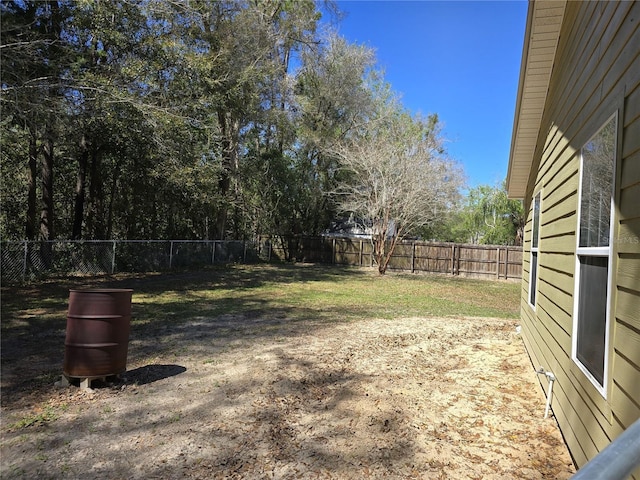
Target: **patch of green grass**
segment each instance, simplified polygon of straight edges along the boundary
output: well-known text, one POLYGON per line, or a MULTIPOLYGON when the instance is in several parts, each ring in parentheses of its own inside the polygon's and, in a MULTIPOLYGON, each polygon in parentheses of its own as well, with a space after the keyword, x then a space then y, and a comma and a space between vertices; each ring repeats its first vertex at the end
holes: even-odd
POLYGON ((125 274, 94 279, 88 284, 86 279, 49 282, 23 287, 3 288, 2 315, 2 333, 5 338, 43 338, 44 333, 58 341, 64 335, 69 289, 85 286, 133 289, 132 310, 132 328, 134 332, 148 329, 167 328, 202 319, 243 317, 253 319, 264 317, 289 321, 319 320, 342 321, 364 318, 392 318, 414 316, 466 316, 518 318, 521 286, 516 282, 470 279, 433 275, 391 273, 381 277, 374 269, 311 265, 237 265, 212 268, 197 272, 172 272, 144 275, 125 274))
POLYGON ((167 419, 168 423, 175 423, 179 422, 182 418, 182 413, 180 412, 175 412, 167 419))
POLYGON ((10 425, 10 429, 15 430, 19 430, 33 426, 46 424, 54 421, 58 419, 58 415, 55 411, 53 407, 49 406, 45 406, 42 412, 27 415, 18 421, 10 425))
POLYGON ((134 322, 159 321, 169 324, 181 323, 186 319, 209 318, 224 315, 242 315, 252 318, 266 315, 285 318, 289 320, 322 319, 348 320, 366 317, 379 317, 388 318, 414 316, 466 316, 516 318, 519 311, 520 287, 518 283, 408 274, 391 274, 380 276, 372 270, 317 266, 261 266, 238 266, 216 271, 209 279, 204 275, 199 283, 195 281, 178 289, 168 276, 165 290, 134 293, 135 309, 134 322))

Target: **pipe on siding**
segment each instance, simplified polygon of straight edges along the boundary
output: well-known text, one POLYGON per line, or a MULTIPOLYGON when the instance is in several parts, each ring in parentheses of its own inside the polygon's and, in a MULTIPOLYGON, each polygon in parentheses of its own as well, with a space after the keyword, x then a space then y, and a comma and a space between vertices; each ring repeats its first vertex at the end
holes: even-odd
POLYGON ((544 419, 548 418, 549 412, 551 408, 552 397, 553 393, 553 385, 556 379, 555 375, 551 372, 547 371, 542 367, 538 367, 540 368, 535 372, 540 375, 544 375, 548 378, 549 382, 548 388, 547 399, 545 409, 544 419))

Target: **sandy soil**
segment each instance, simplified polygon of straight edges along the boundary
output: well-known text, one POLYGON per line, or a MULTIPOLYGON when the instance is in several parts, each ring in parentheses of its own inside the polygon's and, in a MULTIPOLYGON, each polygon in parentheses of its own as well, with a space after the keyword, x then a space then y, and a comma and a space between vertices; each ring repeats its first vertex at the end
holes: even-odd
POLYGON ((213 319, 202 318, 168 331, 159 331, 155 339, 130 339, 128 372, 109 383, 94 382, 92 391, 76 387, 54 388, 53 379, 39 396, 9 392, 2 404, 1 478, 84 478, 99 479, 322 478, 529 479, 569 477, 575 471, 554 419, 543 419, 545 400, 513 321, 471 318, 399 318, 391 321, 371 319, 349 324, 289 324, 286 318, 244 318, 230 316, 213 319))

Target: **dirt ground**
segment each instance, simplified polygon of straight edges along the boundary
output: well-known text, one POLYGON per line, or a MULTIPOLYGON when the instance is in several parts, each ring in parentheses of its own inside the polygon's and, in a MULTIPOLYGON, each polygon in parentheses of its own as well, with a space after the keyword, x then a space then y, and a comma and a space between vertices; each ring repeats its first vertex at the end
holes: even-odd
MULTIPOLYGON (((130 339, 128 372, 108 383, 94 382, 92 391, 76 387, 54 388, 55 377, 43 379, 44 390, 2 391, 1 478, 182 479, 240 478, 249 479, 337 478, 512 479, 569 478, 575 470, 554 419, 543 419, 545 400, 513 320, 477 318, 399 318, 392 320, 371 319, 348 323, 288 323, 286 317, 256 318, 225 316, 215 319, 201 318, 167 331, 156 332, 157 355, 141 339, 130 339)), ((3 367, 3 383, 14 380, 15 370, 3 367)))

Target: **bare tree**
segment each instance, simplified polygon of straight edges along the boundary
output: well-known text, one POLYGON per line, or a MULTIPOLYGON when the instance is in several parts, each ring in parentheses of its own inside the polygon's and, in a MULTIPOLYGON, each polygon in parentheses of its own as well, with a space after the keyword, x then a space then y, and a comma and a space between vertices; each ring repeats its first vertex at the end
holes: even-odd
POLYGON ((426 118, 414 117, 405 112, 400 111, 395 102, 386 102, 381 112, 359 136, 334 148, 333 152, 340 160, 342 168, 348 173, 349 180, 342 183, 337 192, 341 209, 352 214, 370 228, 375 260, 380 274, 386 273, 390 258, 397 243, 420 228, 431 224, 455 204, 464 178, 462 169, 446 155, 443 146, 444 141, 437 115, 432 115, 426 118))

